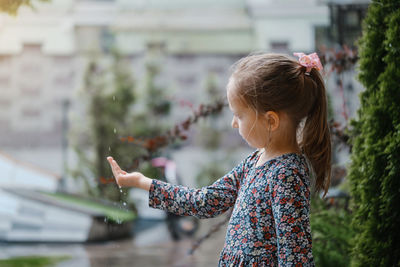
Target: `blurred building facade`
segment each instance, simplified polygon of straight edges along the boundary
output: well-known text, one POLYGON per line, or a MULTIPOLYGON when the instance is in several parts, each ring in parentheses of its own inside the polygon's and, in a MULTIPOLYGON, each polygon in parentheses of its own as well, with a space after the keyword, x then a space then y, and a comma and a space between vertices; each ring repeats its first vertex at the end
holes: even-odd
POLYGON ((351 48, 355 46, 358 39, 360 38, 362 29, 362 22, 366 15, 368 6, 371 1, 369 0, 327 0, 326 3, 328 5, 330 13, 330 26, 328 31, 331 42, 341 46, 345 45, 351 48))
POLYGON ((82 86, 83 75, 88 60, 94 51, 107 52, 111 44, 115 44, 131 64, 132 73, 139 83, 145 72, 144 64, 149 53, 158 53, 163 67, 162 80, 182 98, 195 103, 199 99, 204 100, 205 81, 210 73, 217 77, 218 86, 223 92, 229 75, 229 68, 237 59, 254 51, 282 52, 286 53, 314 51, 320 43, 325 41, 320 32, 330 26, 330 11, 327 4, 316 0, 297 1, 293 0, 270 1, 260 0, 223 0, 219 1, 203 0, 167 0, 53 0, 49 3, 37 3, 35 11, 25 7, 21 8, 17 17, 0 14, 0 148, 20 159, 25 160, 60 174, 63 169, 62 143, 63 137, 63 116, 77 108, 77 92, 82 86), (66 108, 65 102, 71 103, 69 112, 66 108))

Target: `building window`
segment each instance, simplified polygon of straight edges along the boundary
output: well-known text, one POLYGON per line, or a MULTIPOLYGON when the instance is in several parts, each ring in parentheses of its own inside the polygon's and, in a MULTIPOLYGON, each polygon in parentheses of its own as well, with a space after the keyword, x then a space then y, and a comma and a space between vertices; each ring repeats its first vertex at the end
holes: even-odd
POLYGON ((208 68, 208 72, 213 73, 220 75, 223 75, 225 73, 226 69, 224 66, 211 66, 208 68))
POLYGON ((41 74, 42 70, 41 69, 36 62, 26 62, 20 66, 20 69, 21 75, 29 75, 36 76, 40 74, 41 74))
POLYGON ((1 57, 0 55, 0 69, 4 69, 9 68, 9 67, 11 64, 11 58, 10 56, 6 56, 2 55, 1 57))
POLYGON ((193 64, 195 62, 196 58, 196 56, 192 54, 177 54, 175 57, 176 61, 180 64, 193 64))
MULTIPOLYGON (((0 118, 0 133, 4 134, 5 133, 9 133, 10 129, 10 119, 8 118, 0 118)), ((1 142, 3 144, 7 143, 7 140, 6 142, 2 136, 0 143, 1 142)), ((6 136, 10 136, 9 134, 6 136)))
POLYGON ((271 52, 278 53, 287 53, 289 50, 288 42, 286 41, 272 41, 270 44, 270 48, 271 52))
POLYGON ((360 27, 361 21, 361 17, 360 19, 359 14, 356 10, 352 10, 348 12, 345 15, 345 25, 351 27, 356 28, 360 27))
POLYGON ((25 53, 37 55, 41 55, 42 53, 42 45, 40 44, 24 44, 23 47, 23 53, 25 53))
POLYGON ((40 88, 38 86, 26 85, 21 85, 20 88, 20 93, 23 97, 25 95, 32 96, 37 96, 40 92, 40 88))
POLYGON ((54 56, 53 59, 53 65, 58 68, 59 67, 68 67, 72 65, 72 57, 70 56, 54 56))
POLYGON ((10 77, 3 74, 4 75, 0 74, 0 87, 2 88, 6 88, 10 86, 10 77))
POLYGON ((22 115, 25 117, 31 118, 35 117, 39 117, 41 112, 40 111, 40 110, 32 108, 26 108, 22 110, 22 115))
POLYGON ((100 45, 103 52, 107 53, 111 52, 112 49, 115 43, 115 37, 113 33, 107 28, 102 28, 100 34, 100 45))
POLYGON ((182 75, 178 77, 177 78, 178 82, 183 86, 190 86, 195 84, 197 80, 195 75, 191 75, 187 74, 189 75, 182 75))
POLYGON ((0 98, 0 108, 9 108, 11 105, 11 99, 4 99, 0 98))
POLYGON ((72 71, 69 72, 63 73, 58 74, 54 79, 54 87, 56 88, 69 89, 73 86, 74 72, 72 71))

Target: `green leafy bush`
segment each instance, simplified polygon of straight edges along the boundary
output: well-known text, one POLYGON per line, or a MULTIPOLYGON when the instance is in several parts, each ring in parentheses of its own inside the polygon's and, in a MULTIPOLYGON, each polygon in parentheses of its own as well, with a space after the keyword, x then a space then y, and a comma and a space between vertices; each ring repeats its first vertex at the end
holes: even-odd
POLYGON ((57 263, 63 261, 64 261, 70 258, 69 256, 48 257, 42 256, 26 256, 22 257, 17 257, 6 259, 4 259, 0 260, 0 266, 5 267, 38 267, 53 266, 57 263))
POLYGON ((360 56, 360 70, 359 79, 366 89, 360 96, 361 105, 358 111, 358 118, 351 123, 352 127, 351 133, 353 148, 348 176, 351 186, 351 193, 353 198, 352 209, 354 213, 352 224, 355 233, 351 266, 400 266, 400 232, 398 228, 400 217, 399 207, 400 201, 400 92, 400 2, 396 0, 371 2, 363 27, 363 36, 359 44, 360 56))
POLYGON ((350 226, 351 218, 351 213, 345 207, 344 201, 336 201, 337 205, 334 207, 329 205, 326 201, 318 197, 313 197, 311 201, 311 209, 310 220, 313 243, 313 254, 316 266, 327 267, 331 266, 334 267, 340 266, 342 267, 349 266, 351 246, 350 241, 354 234, 350 226))

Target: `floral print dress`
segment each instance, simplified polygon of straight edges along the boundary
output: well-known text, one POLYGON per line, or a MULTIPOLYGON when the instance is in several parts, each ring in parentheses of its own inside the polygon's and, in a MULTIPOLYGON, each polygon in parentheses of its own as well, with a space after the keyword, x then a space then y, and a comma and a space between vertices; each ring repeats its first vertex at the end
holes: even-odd
POLYGON ((182 186, 174 185, 157 180, 153 180, 149 193, 149 206, 165 210, 179 215, 194 216, 201 218, 207 218, 214 217, 233 207, 233 211, 228 225, 224 247, 220 255, 219 266, 314 266, 311 233, 309 218, 310 190, 309 170, 305 156, 297 153, 287 153, 272 159, 259 166, 255 166, 261 154, 256 151, 252 153, 230 172, 209 186, 198 189, 193 189, 182 186))

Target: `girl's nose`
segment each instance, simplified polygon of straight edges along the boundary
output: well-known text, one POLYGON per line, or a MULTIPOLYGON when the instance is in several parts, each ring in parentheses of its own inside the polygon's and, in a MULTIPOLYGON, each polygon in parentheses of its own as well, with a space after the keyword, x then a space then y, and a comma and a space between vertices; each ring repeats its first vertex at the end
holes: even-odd
POLYGON ((238 128, 237 123, 235 119, 235 116, 232 120, 231 124, 232 128, 238 128))

